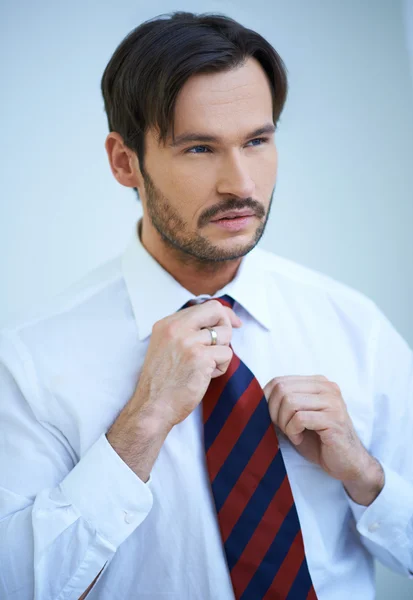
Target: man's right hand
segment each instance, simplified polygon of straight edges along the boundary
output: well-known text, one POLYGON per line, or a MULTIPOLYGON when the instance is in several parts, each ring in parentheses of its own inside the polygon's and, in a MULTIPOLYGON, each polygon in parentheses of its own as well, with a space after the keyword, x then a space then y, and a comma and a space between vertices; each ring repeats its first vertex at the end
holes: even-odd
POLYGON ((155 323, 149 345, 134 394, 113 424, 107 434, 107 439, 121 457, 144 482, 148 480, 150 472, 165 438, 173 427, 182 421, 198 406, 205 394, 212 378, 218 377, 226 372, 231 361, 233 353, 230 347, 233 327, 239 327, 243 324, 232 309, 223 305, 218 300, 211 300, 181 310, 155 323), (211 334, 207 327, 213 327, 217 334, 217 345, 211 345, 211 334))
POLYGON ((230 347, 233 327, 240 327, 242 323, 233 311, 216 300, 211 300, 184 309, 155 323, 148 349, 135 393, 135 403, 145 411, 150 411, 170 428, 182 421, 198 406, 206 392, 211 380, 225 373, 231 361, 233 353, 230 347), (216 345, 211 346, 211 334, 207 327, 213 327, 217 335, 216 345))

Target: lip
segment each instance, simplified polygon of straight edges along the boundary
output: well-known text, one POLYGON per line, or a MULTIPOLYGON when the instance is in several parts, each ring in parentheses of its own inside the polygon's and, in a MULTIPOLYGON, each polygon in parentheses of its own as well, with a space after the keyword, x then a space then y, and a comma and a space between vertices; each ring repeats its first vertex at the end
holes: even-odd
POLYGON ((235 219, 241 217, 253 217, 256 215, 250 210, 229 210, 228 212, 220 214, 219 216, 214 219, 212 219, 212 222, 219 221, 221 221, 221 219, 235 219))
POLYGON ((235 218, 246 217, 250 217, 255 216, 255 213, 250 210, 246 209, 247 210, 235 210, 220 214, 217 218, 212 219, 212 222, 221 221, 219 220, 226 219, 235 218))
POLYGON ((255 217, 255 215, 249 214, 243 216, 236 217, 230 218, 222 218, 211 222, 212 224, 228 231, 239 231, 243 229, 248 226, 255 217))

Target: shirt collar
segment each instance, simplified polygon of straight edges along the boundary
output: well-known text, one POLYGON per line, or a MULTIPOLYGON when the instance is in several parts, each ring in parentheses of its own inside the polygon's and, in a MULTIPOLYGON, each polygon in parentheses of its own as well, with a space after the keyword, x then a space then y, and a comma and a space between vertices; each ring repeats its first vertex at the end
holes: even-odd
MULTIPOLYGON (((137 326, 139 339, 143 340, 150 335, 154 324, 161 319, 177 311, 188 301, 195 298, 193 294, 182 286, 152 257, 142 244, 138 232, 137 224, 122 256, 122 271, 131 303, 137 326)), ((267 294, 265 270, 260 266, 263 259, 258 248, 254 248, 242 260, 236 275, 224 288, 216 293, 214 298, 227 294, 234 298, 235 302, 239 304, 258 322, 266 329, 271 329, 272 323, 267 294)), ((198 300, 208 299, 212 297, 206 294, 198 296, 198 300)))

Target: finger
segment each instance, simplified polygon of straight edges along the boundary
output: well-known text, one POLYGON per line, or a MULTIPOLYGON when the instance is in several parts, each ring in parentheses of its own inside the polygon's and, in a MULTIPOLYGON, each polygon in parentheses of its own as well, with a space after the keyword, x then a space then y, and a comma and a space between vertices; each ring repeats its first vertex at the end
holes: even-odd
POLYGON ((303 393, 322 393, 328 391, 338 392, 341 390, 336 383, 329 381, 326 377, 321 375, 307 376, 301 376, 294 375, 290 376, 275 377, 267 383, 264 389, 264 392, 268 400, 274 393, 280 396, 290 392, 303 393))
POLYGON ((321 395, 317 394, 306 394, 306 395, 292 393, 294 394, 286 394, 282 399, 280 404, 278 404, 271 399, 269 406, 270 413, 274 423, 284 432, 288 423, 295 413, 299 411, 323 410, 328 409, 331 405, 331 397, 326 394, 321 395))
POLYGON ((223 325, 237 327, 239 327, 243 324, 241 320, 231 308, 223 305, 217 300, 209 300, 203 303, 191 306, 176 313, 176 315, 185 316, 188 320, 188 326, 194 330, 198 330, 207 327, 221 326, 223 325))
MULTIPOLYGON (((232 337, 232 327, 222 326, 216 326, 212 328, 216 333, 217 335, 216 345, 229 345, 231 341, 232 337)), ((212 346, 212 337, 210 332, 208 328, 204 328, 200 330, 191 334, 189 338, 194 343, 199 343, 208 346, 212 346)))
POLYGON ((286 436, 288 436, 293 443, 300 443, 302 440, 302 434, 306 429, 318 432, 324 431, 328 429, 332 426, 331 417, 329 414, 324 411, 300 411, 295 413, 287 425, 284 432, 286 436))
POLYGON ((214 369, 212 373, 211 378, 219 377, 224 374, 227 370, 233 357, 233 353, 232 349, 228 346, 212 346, 206 349, 206 351, 210 356, 215 365, 214 369))
MULTIPOLYGON (((216 343, 213 345, 228 345, 231 343, 232 335, 232 328, 223 326, 216 326, 212 328, 215 332, 217 336, 216 343)), ((205 345, 212 345, 212 338, 211 333, 209 329, 201 329, 198 335, 201 342, 205 345)))

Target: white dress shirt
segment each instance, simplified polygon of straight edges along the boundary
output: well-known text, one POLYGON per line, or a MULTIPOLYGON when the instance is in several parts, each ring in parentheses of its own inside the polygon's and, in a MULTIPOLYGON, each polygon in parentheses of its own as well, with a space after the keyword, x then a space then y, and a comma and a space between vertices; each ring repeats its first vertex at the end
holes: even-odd
MULTIPOLYGON (((155 322, 180 309, 193 295, 174 280, 144 249, 135 228, 124 254, 97 268, 35 317, 7 327, 1 332, 0 359, 0 599, 4 600, 77 600, 105 566, 87 600, 163 599, 178 600, 234 600, 234 596, 205 467, 202 432, 202 405, 169 432, 145 485, 111 447, 105 434, 134 391, 155 322)), ((383 464, 386 485, 369 508, 351 501, 341 483, 301 456, 287 438, 277 431, 301 525, 309 571, 319 600, 374 599, 374 558, 412 579, 413 566, 413 356, 410 348, 371 299, 332 278, 256 247, 244 258, 235 279, 215 295, 230 294, 236 301, 234 309, 245 324, 233 332, 232 346, 263 386, 276 375, 322 375, 339 385, 356 430, 366 448, 383 464)))

